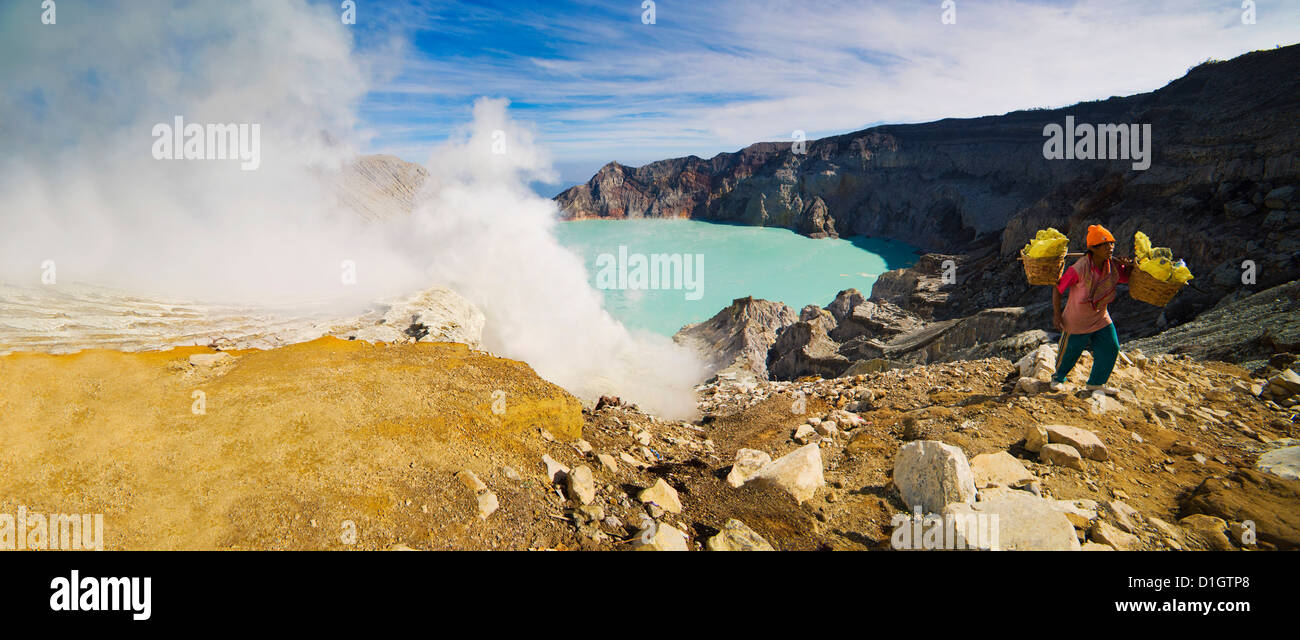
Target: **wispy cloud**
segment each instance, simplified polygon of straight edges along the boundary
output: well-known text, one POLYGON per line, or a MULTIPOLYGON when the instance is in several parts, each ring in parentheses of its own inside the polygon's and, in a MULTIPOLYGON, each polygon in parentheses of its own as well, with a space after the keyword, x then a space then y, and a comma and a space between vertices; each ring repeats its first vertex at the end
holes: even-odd
POLYGON ((371 41, 399 32, 412 43, 399 56, 384 60, 389 76, 369 94, 361 113, 374 130, 373 148, 406 154, 442 137, 466 116, 474 97, 509 97, 518 118, 532 122, 561 165, 584 166, 615 159, 632 164, 675 155, 709 155, 760 140, 787 139, 796 128, 814 137, 852 130, 882 122, 911 122, 1002 113, 1028 107, 1055 106, 1155 89, 1207 58, 1225 59, 1252 50, 1293 43, 1300 21, 1300 4, 1261 1, 1255 25, 1242 24, 1240 3, 1217 0, 1087 1, 957 0, 957 24, 942 24, 940 2, 657 2, 655 25, 642 24, 640 0, 573 2, 543 5, 423 3, 386 8, 364 35, 371 41))

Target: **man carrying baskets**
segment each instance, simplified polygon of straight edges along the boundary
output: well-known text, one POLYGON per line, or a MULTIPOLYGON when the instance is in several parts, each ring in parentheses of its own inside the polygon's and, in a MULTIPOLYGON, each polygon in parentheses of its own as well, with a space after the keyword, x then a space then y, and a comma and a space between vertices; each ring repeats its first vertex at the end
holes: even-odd
POLYGON ((1116 243, 1114 236, 1101 225, 1090 225, 1087 234, 1088 251, 1062 274, 1053 292, 1054 326, 1063 333, 1058 350, 1057 372, 1052 376, 1051 388, 1058 391, 1085 348, 1091 350, 1094 360, 1087 384, 1088 390, 1099 390, 1111 395, 1118 393, 1116 389, 1104 386, 1110 376, 1119 352, 1118 337, 1107 309, 1108 304, 1116 298, 1116 284, 1127 283, 1133 267, 1133 260, 1124 258, 1111 258, 1116 243), (1060 297, 1068 290, 1069 294, 1063 311, 1060 297))

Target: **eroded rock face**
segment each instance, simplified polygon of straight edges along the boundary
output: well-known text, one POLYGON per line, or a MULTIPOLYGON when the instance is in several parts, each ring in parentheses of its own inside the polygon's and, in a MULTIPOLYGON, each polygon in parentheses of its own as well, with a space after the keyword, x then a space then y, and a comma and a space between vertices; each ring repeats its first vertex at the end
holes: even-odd
POLYGON ((747 373, 759 379, 768 379, 767 355, 781 329, 797 321, 797 316, 791 308, 782 303, 746 297, 735 300, 709 320, 683 327, 674 337, 675 342, 692 349, 703 356, 704 363, 709 373, 732 372, 737 376, 747 373))
POLYGON ((809 142, 806 153, 794 154, 789 143, 761 143, 710 158, 674 158, 634 168, 613 164, 555 198, 565 218, 678 217, 790 228, 810 236, 863 234, 902 240, 930 251, 914 267, 882 274, 871 295, 930 320, 958 319, 992 307, 1026 307, 1043 300, 1044 289, 1026 284, 1015 255, 1036 230, 1053 226, 1070 236, 1072 247, 1082 247, 1088 224, 1103 223, 1116 235, 1120 256, 1129 253, 1134 232, 1141 229, 1189 263, 1198 279, 1165 309, 1121 297, 1109 309, 1124 339, 1147 336, 1166 326, 1182 324, 1226 297, 1241 296, 1300 278, 1300 202, 1295 195, 1300 181, 1300 140, 1293 123, 1300 119, 1300 46, 1249 53, 1230 61, 1200 65, 1158 91, 1055 109, 910 125, 889 125, 809 142), (1074 162, 1042 160, 1043 125, 1062 122, 1068 114, 1081 123, 1150 123, 1160 138, 1148 170, 1134 171, 1129 160, 1074 162), (1258 285, 1241 286, 1242 255, 1256 256, 1258 285), (953 273, 955 284, 944 281, 944 272, 953 273))
POLYGON ((836 377, 849 367, 850 360, 838 352, 839 345, 830 338, 821 324, 817 322, 800 321, 783 328, 768 354, 768 370, 771 380, 789 380, 808 375, 817 375, 827 378, 836 377))
POLYGON ((1125 349, 1138 349, 1151 354, 1178 352, 1200 359, 1236 362, 1265 359, 1280 351, 1300 352, 1300 281, 1294 281, 1234 300, 1223 303, 1188 322, 1151 337, 1135 340, 1125 344, 1125 349))
MULTIPOLYGON (((1231 522, 1253 521, 1259 540, 1271 543, 1282 549, 1300 549, 1300 513, 1294 507, 1300 499, 1300 481, 1284 479, 1252 469, 1239 469, 1225 478, 1207 478, 1183 502, 1184 511, 1190 514, 1202 514, 1218 517, 1231 522)), ((1239 526, 1236 533, 1242 532, 1239 526)))
POLYGON ((886 301, 866 300, 855 288, 839 292, 836 299, 826 308, 836 320, 836 325, 829 333, 830 337, 836 341, 843 342, 862 336, 871 338, 884 339, 919 328, 923 322, 920 318, 886 301))

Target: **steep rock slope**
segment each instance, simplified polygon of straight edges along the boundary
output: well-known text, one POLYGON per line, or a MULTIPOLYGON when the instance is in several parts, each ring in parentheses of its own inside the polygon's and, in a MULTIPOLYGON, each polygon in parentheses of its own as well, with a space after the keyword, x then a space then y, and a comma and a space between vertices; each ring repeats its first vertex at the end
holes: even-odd
MULTIPOLYGON (((1133 302, 1116 305, 1122 329, 1148 333, 1187 320, 1227 295, 1264 289, 1300 277, 1300 196, 1300 128, 1300 44, 1202 65, 1157 91, 1054 109, 909 125, 888 125, 810 142, 805 154, 793 154, 790 143, 766 142, 711 158, 681 157, 634 168, 610 163, 585 184, 567 190, 555 198, 566 218, 688 217, 703 220, 786 227, 808 235, 872 235, 899 239, 943 255, 917 266, 932 275, 943 257, 958 257, 958 285, 925 308, 909 308, 926 317, 957 318, 991 307, 1022 306, 1043 300, 1042 290, 1024 284, 1013 256, 1036 229, 1054 226, 1070 235, 1074 249, 1081 249, 1088 224, 1103 222, 1116 233, 1121 254, 1131 250, 1132 232, 1142 229, 1191 265, 1198 278, 1160 318, 1162 311, 1133 302), (1079 124, 1151 124, 1152 164, 1146 171, 1133 170, 1132 160, 1048 160, 1043 158, 1043 126, 1064 123, 1069 115, 1079 124), (1242 284, 1242 263, 1248 259, 1256 265, 1255 283, 1242 284)), ((893 276, 877 283, 907 297, 905 277, 893 276)))

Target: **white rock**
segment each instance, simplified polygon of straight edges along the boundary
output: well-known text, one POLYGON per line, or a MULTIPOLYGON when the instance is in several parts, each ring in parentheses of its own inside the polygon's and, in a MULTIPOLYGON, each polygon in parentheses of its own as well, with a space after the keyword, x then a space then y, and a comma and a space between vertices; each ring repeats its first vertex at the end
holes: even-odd
POLYGON ((477 495, 477 503, 479 511, 479 515, 480 519, 487 519, 498 509, 499 505, 497 497, 495 493, 491 491, 486 491, 477 495))
POLYGON ((1044 344, 1028 354, 1018 361, 1016 365, 1019 371, 1020 377, 1034 378, 1045 382, 1050 380, 1050 376, 1055 372, 1056 350, 1055 344, 1044 344))
POLYGON ((1072 468, 1079 470, 1084 470, 1081 456, 1077 450, 1070 446, 1065 444, 1052 443, 1043 446, 1039 452, 1039 459, 1041 463, 1072 468))
POLYGON ((1124 532, 1102 521, 1096 521, 1089 532, 1091 540, 1109 545, 1117 550, 1137 550, 1141 548, 1140 540, 1135 536, 1124 532))
POLYGON ((1030 395, 1040 393, 1050 388, 1049 383, 1032 377, 1020 377, 1015 386, 1014 391, 1030 395))
POLYGON ((1108 451, 1096 434, 1091 431, 1077 427, 1064 425, 1044 425, 1043 428, 1048 432, 1049 442, 1066 444, 1071 446, 1083 456, 1089 459, 1105 462, 1108 458, 1108 451))
POLYGON ((1137 522, 1141 522, 1141 515, 1137 510, 1126 503, 1118 500, 1114 500, 1106 503, 1114 518, 1116 525, 1125 532, 1131 533, 1135 533, 1137 529, 1137 522))
POLYGON ((893 479, 905 504, 911 509, 919 507, 926 513, 939 513, 946 505, 954 503, 973 503, 976 496, 974 477, 964 453, 957 447, 933 440, 907 442, 898 452, 893 471, 893 479))
MULTIPOLYGON (((1011 491, 992 500, 975 503, 952 503, 943 508, 943 514, 948 517, 961 514, 973 514, 986 516, 996 516, 997 531, 996 550, 1052 550, 1057 551, 1080 550, 1080 544, 1074 528, 1065 515, 1046 500, 1025 492, 1011 491)), ((976 520, 977 525, 991 527, 992 523, 985 525, 976 520)))
POLYGON ((738 488, 751 479, 766 465, 772 461, 771 456, 762 451, 742 448, 737 450, 736 459, 726 479, 727 483, 734 488, 738 488))
POLYGON ((638 495, 638 499, 643 503, 652 503, 671 513, 680 513, 683 508, 676 490, 665 482, 661 477, 652 486, 641 491, 638 495))
POLYGON ((590 468, 585 465, 580 465, 568 473, 568 484, 569 496, 584 505, 589 504, 595 499, 596 491, 594 477, 590 468))
POLYGON ((555 460, 548 454, 543 454, 542 461, 546 467, 546 475, 553 482, 557 482, 570 472, 569 467, 555 460))
POLYGON ((1087 529, 1098 516, 1098 506, 1095 501, 1086 499, 1079 499, 1075 500, 1056 500, 1048 501, 1049 505, 1063 513, 1073 526, 1079 529, 1087 529))
POLYGON ((230 354, 223 352, 215 353, 203 353, 190 355, 188 360, 191 365, 208 367, 218 365, 234 359, 230 354))
POLYGON ((815 426, 816 432, 824 437, 835 437, 838 433, 838 424, 834 421, 826 421, 815 426))
POLYGON ((688 543, 686 534, 668 524, 660 522, 654 524, 651 528, 642 530, 638 537, 634 549, 640 551, 689 551, 688 543))
POLYGON ((781 488, 792 496, 801 504, 812 497, 817 489, 825 485, 820 448, 814 443, 799 448, 792 452, 763 466, 751 481, 781 488))
POLYGON ((816 434, 816 430, 812 426, 805 423, 798 426, 795 430, 792 437, 797 442, 801 444, 805 444, 816 434))
POLYGON ((487 486, 470 470, 462 470, 456 474, 457 479, 467 488, 476 494, 486 490, 487 486))
POLYGON ((605 469, 611 472, 617 472, 617 461, 613 456, 602 453, 600 454, 596 454, 596 458, 605 469))
POLYGON ((480 347, 485 318, 482 312, 465 298, 446 288, 434 287, 390 303, 381 318, 374 311, 329 327, 329 335, 344 337, 354 336, 359 340, 395 343, 412 339, 404 333, 412 324, 424 324, 430 333, 421 340, 425 342, 458 342, 476 349, 480 347))
POLYGON ((1261 455, 1256 465, 1257 469, 1284 479, 1293 480, 1300 480, 1300 446, 1293 446, 1273 450, 1261 455))
POLYGON ((1033 479, 1033 477, 1018 459, 1004 451, 995 453, 975 455, 969 462, 976 488, 981 488, 995 486, 1014 486, 1033 479))
POLYGON ((1121 410, 1124 408, 1122 403, 1100 391, 1092 393, 1089 399, 1089 409, 1092 414, 1103 414, 1112 411, 1121 410))
POLYGON ((648 466, 647 464, 637 459, 625 452, 620 452, 619 459, 634 468, 640 469, 648 466))
POLYGON ((763 537, 739 520, 729 518, 723 526, 720 532, 706 541, 706 548, 710 551, 771 551, 775 550, 763 537))
POLYGON ((1036 452, 1040 451, 1043 445, 1048 444, 1049 438, 1047 431, 1042 426, 1036 425, 1031 425, 1027 427, 1025 435, 1025 449, 1032 452, 1036 452))

